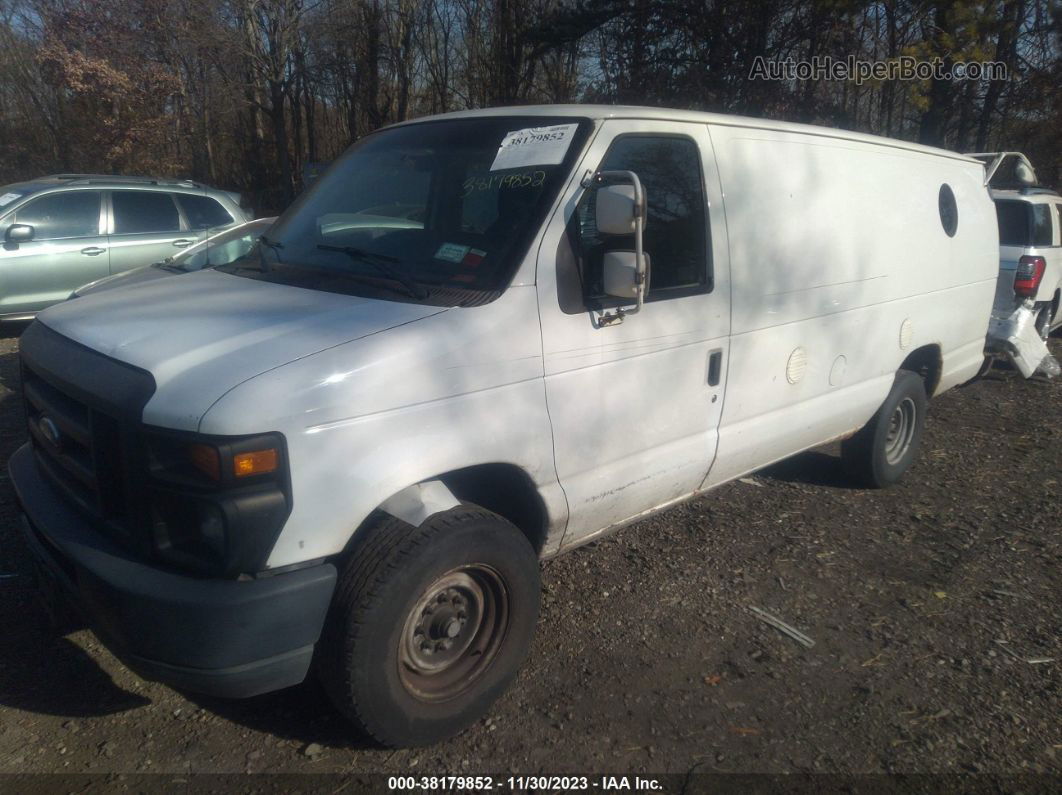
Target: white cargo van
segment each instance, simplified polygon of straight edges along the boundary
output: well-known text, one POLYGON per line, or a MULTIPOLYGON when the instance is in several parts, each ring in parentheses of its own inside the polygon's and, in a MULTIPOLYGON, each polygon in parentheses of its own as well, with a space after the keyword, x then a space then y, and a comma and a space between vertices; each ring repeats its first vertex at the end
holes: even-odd
POLYGON ((540 603, 538 561, 816 444, 845 437, 844 455, 858 479, 878 488, 895 482, 915 459, 929 398, 973 377, 980 367, 997 272, 997 226, 981 163, 946 151, 835 130, 692 112, 623 107, 547 106, 456 113, 386 128, 359 141, 278 222, 250 255, 222 268, 84 297, 44 312, 20 341, 30 441, 11 458, 10 470, 45 586, 78 604, 117 656, 144 676, 205 693, 246 696, 296 684, 314 667, 337 704, 362 729, 386 745, 429 743, 467 727, 507 687, 527 654, 540 603))

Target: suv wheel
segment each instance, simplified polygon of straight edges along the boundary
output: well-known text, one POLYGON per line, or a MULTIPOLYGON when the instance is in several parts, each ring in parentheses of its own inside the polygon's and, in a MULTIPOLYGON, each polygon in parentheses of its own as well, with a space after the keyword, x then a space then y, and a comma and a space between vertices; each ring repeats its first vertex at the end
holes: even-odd
POLYGON ((456 734, 478 720, 510 684, 527 655, 538 615, 540 591, 538 558, 527 539, 514 525, 488 511, 470 505, 433 515, 417 528, 391 517, 365 531, 366 537, 352 552, 341 574, 318 653, 318 673, 330 697, 360 730, 384 745, 396 747, 431 744, 456 734))
POLYGON ((1037 316, 1035 323, 1035 327, 1041 338, 1046 341, 1050 336, 1052 324, 1054 319, 1054 305, 1051 301, 1043 305, 1037 316))

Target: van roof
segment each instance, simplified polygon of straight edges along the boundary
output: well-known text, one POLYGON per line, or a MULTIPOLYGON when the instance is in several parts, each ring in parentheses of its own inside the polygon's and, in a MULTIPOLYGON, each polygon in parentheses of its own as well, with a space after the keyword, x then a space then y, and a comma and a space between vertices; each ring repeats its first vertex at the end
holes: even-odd
POLYGON ((488 116, 518 116, 581 117, 595 120, 616 119, 634 119, 697 123, 801 133, 839 139, 857 141, 959 160, 984 166, 983 162, 959 153, 900 140, 834 128, 725 114, 689 110, 636 106, 580 104, 509 106, 460 111, 417 118, 399 124, 403 125, 447 119, 473 118, 488 116))

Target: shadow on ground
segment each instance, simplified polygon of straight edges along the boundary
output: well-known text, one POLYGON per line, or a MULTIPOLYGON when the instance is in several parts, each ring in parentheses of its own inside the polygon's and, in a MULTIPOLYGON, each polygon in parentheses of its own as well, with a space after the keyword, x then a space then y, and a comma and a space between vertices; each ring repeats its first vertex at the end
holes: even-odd
POLYGON ((817 451, 808 451, 772 465, 756 473, 767 479, 791 483, 847 489, 860 488, 852 479, 839 456, 817 451))

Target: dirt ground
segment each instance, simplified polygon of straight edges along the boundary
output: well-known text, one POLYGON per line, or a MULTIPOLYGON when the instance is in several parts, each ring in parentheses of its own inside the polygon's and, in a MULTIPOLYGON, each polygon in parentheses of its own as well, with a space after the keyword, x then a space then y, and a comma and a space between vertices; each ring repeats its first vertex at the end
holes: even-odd
MULTIPOLYGON (((359 745, 313 683, 240 703, 182 694, 132 675, 84 629, 61 638, 50 633, 38 608, 5 469, 0 481, 0 772, 383 772, 420 774, 769 772, 1062 774, 1062 381, 1026 380, 999 366, 987 378, 933 401, 920 461, 901 485, 881 493, 855 489, 846 480, 833 449, 809 452, 544 565, 544 604, 531 660, 488 718, 463 735, 437 747, 393 752, 359 745), (805 632, 815 643, 808 649, 761 621, 748 609, 755 605, 805 632)), ((17 337, 0 340, 0 462, 24 440, 18 396, 17 337)))

